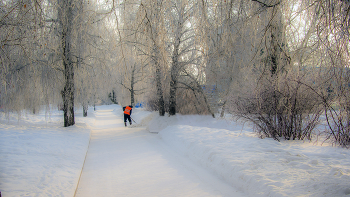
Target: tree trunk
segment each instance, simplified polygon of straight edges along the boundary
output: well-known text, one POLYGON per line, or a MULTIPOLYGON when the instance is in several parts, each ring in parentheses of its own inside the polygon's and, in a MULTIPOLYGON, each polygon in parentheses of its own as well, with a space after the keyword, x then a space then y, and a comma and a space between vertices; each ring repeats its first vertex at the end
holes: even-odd
POLYGON ((135 98, 134 100, 135 94, 134 88, 135 82, 135 64, 133 70, 132 68, 131 79, 131 86, 130 88, 131 100, 130 102, 132 106, 135 106, 135 98))
POLYGON ((161 71, 159 67, 159 65, 157 65, 156 72, 156 80, 157 90, 158 106, 159 114, 160 116, 164 116, 165 114, 165 110, 164 101, 163 92, 161 84, 161 71))
POLYGON ((177 84, 177 80, 179 72, 179 60, 178 62, 179 54, 180 38, 179 33, 176 39, 174 46, 174 50, 172 58, 171 77, 170 85, 170 89, 169 108, 169 115, 175 115, 176 113, 176 96, 177 84))
MULTIPOLYGON (((78 53, 77 62, 77 68, 80 69, 82 68, 82 64, 84 48, 84 41, 82 37, 83 37, 83 27, 82 29, 84 19, 83 16, 84 10, 84 6, 83 1, 78 1, 78 15, 77 17, 79 22, 81 23, 78 28, 77 43, 77 55, 78 53)), ((84 85, 84 79, 81 79, 81 83, 83 87, 82 89, 81 87, 81 101, 83 108, 83 117, 87 117, 88 106, 87 102, 88 96, 86 92, 86 89, 84 85)))
POLYGON ((74 111, 74 66, 72 58, 71 46, 72 42, 72 30, 73 24, 72 26, 73 15, 72 0, 63 0, 59 1, 60 5, 60 20, 62 33, 61 38, 62 50, 62 54, 64 70, 64 74, 65 84, 64 88, 62 92, 64 117, 64 126, 66 127, 71 126, 75 124, 74 111))
POLYGON ((83 103, 83 117, 87 117, 88 105, 85 103, 83 103))
POLYGON ((175 115, 176 113, 176 98, 177 80, 177 71, 176 66, 177 62, 174 66, 174 62, 171 71, 170 91, 169 106, 169 115, 175 115))
POLYGON ((160 117, 165 115, 165 110, 164 101, 162 85, 161 80, 162 73, 161 72, 161 68, 158 59, 159 51, 158 53, 158 48, 155 42, 154 45, 154 52, 153 59, 156 69, 156 83, 157 89, 158 107, 160 117))
POLYGON ((170 90, 169 107, 169 115, 175 115, 176 113, 176 86, 177 81, 172 79, 170 83, 170 90))
POLYGON ((182 4, 178 11, 178 18, 175 31, 174 42, 174 48, 172 56, 172 61, 170 85, 169 111, 169 115, 175 115, 177 106, 176 101, 176 93, 179 73, 181 70, 182 65, 180 64, 179 59, 179 55, 181 40, 183 33, 182 33, 184 25, 184 15, 185 11, 184 10, 185 8, 182 4))

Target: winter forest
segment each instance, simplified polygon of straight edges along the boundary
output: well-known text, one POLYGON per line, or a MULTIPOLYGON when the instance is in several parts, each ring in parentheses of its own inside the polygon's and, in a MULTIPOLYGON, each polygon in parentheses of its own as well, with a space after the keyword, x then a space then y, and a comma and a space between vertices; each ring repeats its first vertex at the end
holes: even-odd
POLYGON ((151 111, 158 111, 160 116, 180 114, 208 114, 214 117, 232 114, 234 118, 245 120, 253 124, 259 136, 281 140, 312 139, 315 135, 314 130, 322 120, 327 125, 322 132, 328 140, 338 146, 350 147, 350 72, 349 68, 350 26, 350 0, 126 0, 1 0, 0 5, 0 77, 1 83, 0 104, 3 111, 20 113, 24 110, 34 113, 56 106, 64 111, 64 127, 75 125, 74 112, 82 109, 86 117, 88 107, 103 103, 117 103, 124 106, 142 103, 151 111))

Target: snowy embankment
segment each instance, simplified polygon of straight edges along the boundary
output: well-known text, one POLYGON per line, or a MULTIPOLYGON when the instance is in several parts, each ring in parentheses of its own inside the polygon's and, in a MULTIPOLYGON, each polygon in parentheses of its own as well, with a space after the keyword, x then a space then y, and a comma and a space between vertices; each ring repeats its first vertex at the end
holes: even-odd
POLYGON ((159 117, 156 113, 148 127, 148 131, 159 132, 159 137, 179 152, 223 179, 233 186, 238 188, 249 196, 350 196, 350 154, 349 150, 340 148, 332 147, 326 144, 308 142, 296 141, 284 141, 280 142, 270 139, 260 139, 256 137, 251 128, 247 127, 242 128, 239 124, 218 119, 214 119, 209 116, 184 116, 178 115, 174 117, 159 117))
POLYGON ((78 113, 76 119, 77 125, 63 129, 62 112, 55 110, 48 114, 42 113, 34 115, 26 114, 18 120, 15 114, 12 114, 8 117, 1 113, 0 126, 0 190, 3 196, 73 196, 77 185, 90 139, 90 130, 85 123, 93 123, 94 117, 83 118, 78 113))

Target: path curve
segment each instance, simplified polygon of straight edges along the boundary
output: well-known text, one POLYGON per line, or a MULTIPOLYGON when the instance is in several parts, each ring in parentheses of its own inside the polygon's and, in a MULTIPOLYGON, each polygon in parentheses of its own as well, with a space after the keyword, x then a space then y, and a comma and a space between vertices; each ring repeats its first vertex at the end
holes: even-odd
POLYGON ((141 127, 129 128, 125 128, 123 124, 122 113, 115 115, 116 113, 112 110, 103 109, 95 111, 96 121, 91 134, 91 139, 86 159, 76 194, 77 197, 102 196, 110 197, 113 196, 140 196, 144 197, 151 196, 233 196, 239 197, 244 195, 224 182, 193 163, 187 158, 177 153, 162 142, 156 134, 150 133, 141 127))

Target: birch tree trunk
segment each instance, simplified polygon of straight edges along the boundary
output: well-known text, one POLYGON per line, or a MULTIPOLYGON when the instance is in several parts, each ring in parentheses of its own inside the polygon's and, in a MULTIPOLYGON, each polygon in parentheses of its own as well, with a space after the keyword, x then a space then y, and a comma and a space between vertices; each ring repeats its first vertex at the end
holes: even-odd
POLYGON ((180 47, 183 27, 184 23, 184 5, 181 5, 177 13, 178 13, 178 17, 179 17, 177 22, 175 22, 176 25, 175 30, 175 34, 173 48, 174 46, 172 57, 171 74, 170 72, 171 77, 170 82, 170 86, 169 111, 169 115, 175 115, 176 113, 176 95, 179 71, 180 71, 179 54, 180 47))
POLYGON ((130 102, 132 106, 135 106, 135 93, 134 89, 135 83, 135 70, 136 70, 135 66, 136 68, 135 64, 132 70, 131 76, 131 80, 130 85, 131 83, 130 90, 130 102))
POLYGON ((156 82, 157 90, 158 106, 159 114, 160 116, 164 116, 165 112, 164 101, 163 93, 161 79, 162 73, 161 75, 161 70, 159 65, 156 65, 156 82))
MULTIPOLYGON (((84 22, 83 22, 85 19, 83 15, 84 13, 84 1, 79 1, 77 5, 79 10, 78 11, 78 20, 80 23, 78 28, 77 43, 77 68, 80 69, 82 68, 82 64, 84 52, 84 47, 83 30, 84 22)), ((81 79, 82 86, 83 86, 80 91, 81 97, 81 104, 83 107, 83 117, 87 117, 88 105, 88 96, 86 92, 86 88, 87 89, 84 85, 84 79, 85 78, 81 79)))
POLYGON ((64 78, 65 82, 64 84, 64 88, 61 93, 63 101, 64 121, 64 127, 71 126, 75 124, 74 110, 74 66, 72 52, 72 40, 73 34, 72 36, 73 20, 73 0, 59 0, 59 20, 61 27, 61 40, 62 54, 62 58, 64 69, 64 78))
POLYGON ((171 77, 170 85, 170 89, 169 108, 169 115, 175 115, 176 113, 176 93, 177 87, 178 69, 179 64, 178 59, 178 54, 180 42, 180 38, 179 38, 175 40, 177 41, 176 42, 174 46, 174 50, 172 58, 171 77))
POLYGON ((154 53, 152 58, 156 69, 156 86, 157 90, 158 106, 159 115, 164 117, 165 111, 164 100, 162 84, 162 76, 161 67, 159 59, 159 56, 160 52, 158 48, 159 48, 157 42, 161 43, 162 37, 163 36, 157 36, 160 34, 162 26, 161 27, 162 21, 161 13, 162 9, 162 3, 161 1, 157 1, 157 7, 155 10, 155 23, 156 27, 154 28, 153 28, 156 34, 155 35, 151 35, 154 47, 153 45, 153 53, 154 53))
POLYGON ((163 82, 162 77, 164 74, 162 71, 162 60, 161 55, 164 51, 162 44, 164 43, 164 38, 165 30, 163 14, 162 12, 164 11, 163 6, 164 1, 160 0, 152 0, 141 3, 142 8, 141 20, 143 21, 142 24, 145 24, 145 31, 146 29, 145 37, 150 39, 146 45, 151 51, 150 55, 151 59, 152 66, 154 66, 155 70, 156 90, 157 106, 160 116, 164 116, 165 112, 165 105, 163 93, 163 88, 162 86, 163 82))

